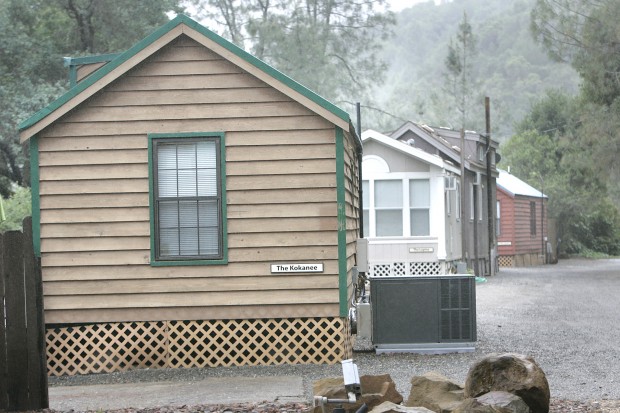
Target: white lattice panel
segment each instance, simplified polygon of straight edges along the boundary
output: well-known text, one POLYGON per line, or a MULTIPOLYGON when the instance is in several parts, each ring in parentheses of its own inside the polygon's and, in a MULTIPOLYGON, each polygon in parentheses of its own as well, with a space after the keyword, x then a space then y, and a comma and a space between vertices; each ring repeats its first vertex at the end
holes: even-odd
POLYGON ((409 269, 411 275, 441 275, 441 266, 439 262, 410 262, 409 269))
POLYGON ((370 263, 370 277, 396 277, 409 276, 432 275, 442 275, 447 272, 445 264, 438 262, 415 262, 410 262, 375 263, 370 263))

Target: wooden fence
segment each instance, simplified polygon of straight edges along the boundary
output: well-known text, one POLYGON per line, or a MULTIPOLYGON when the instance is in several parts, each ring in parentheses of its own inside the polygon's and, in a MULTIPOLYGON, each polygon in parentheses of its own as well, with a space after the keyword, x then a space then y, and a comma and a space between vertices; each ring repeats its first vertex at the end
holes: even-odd
POLYGON ((32 236, 32 218, 25 218, 23 225, 23 232, 15 231, 0 234, 0 411, 21 411, 48 408, 49 404, 48 393, 45 342, 45 327, 43 315, 43 300, 40 261, 34 254, 32 236))

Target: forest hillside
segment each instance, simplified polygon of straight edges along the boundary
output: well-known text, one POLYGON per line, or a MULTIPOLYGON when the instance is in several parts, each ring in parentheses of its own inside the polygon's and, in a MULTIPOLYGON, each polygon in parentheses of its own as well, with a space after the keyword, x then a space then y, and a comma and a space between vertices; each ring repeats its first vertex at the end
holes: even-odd
POLYGON ((532 103, 543 95, 547 89, 558 89, 571 94, 577 91, 578 77, 574 69, 568 64, 553 62, 534 40, 530 30, 530 14, 534 4, 533 0, 455 0, 438 5, 432 1, 415 5, 398 13, 394 36, 385 42, 380 56, 389 66, 384 82, 376 87, 374 102, 361 105, 379 109, 379 111, 368 108, 363 112, 365 126, 385 131, 398 127, 406 120, 422 122, 430 125, 460 128, 458 118, 448 104, 445 88, 446 59, 450 40, 456 38, 459 24, 466 13, 476 40, 476 53, 472 58, 472 76, 474 83, 471 110, 473 124, 467 125, 469 129, 481 130, 484 124, 484 96, 490 96, 492 111, 492 133, 494 138, 503 141, 513 133, 514 123, 519 121, 527 114, 532 103))

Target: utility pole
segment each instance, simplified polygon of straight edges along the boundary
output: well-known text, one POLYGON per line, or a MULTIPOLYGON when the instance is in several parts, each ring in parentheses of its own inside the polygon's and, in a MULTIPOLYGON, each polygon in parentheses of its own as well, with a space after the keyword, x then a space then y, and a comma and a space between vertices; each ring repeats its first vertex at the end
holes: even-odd
POLYGON ((459 201, 460 203, 461 237, 461 249, 462 255, 461 259, 467 264, 466 238, 465 223, 465 218, 464 214, 465 208, 465 199, 466 189, 465 185, 466 181, 465 176, 465 158, 464 154, 465 148, 465 138, 464 125, 460 132, 460 168, 461 176, 460 193, 460 197, 459 201))
POLYGON ((491 167, 492 161, 491 138, 490 115, 490 97, 485 97, 486 142, 486 168, 487 200, 488 236, 488 246, 489 268, 489 273, 491 276, 495 275, 495 224, 495 210, 493 200, 494 200, 492 186, 492 171, 491 167))
POLYGON ((547 264, 547 258, 545 241, 544 226, 544 181, 541 173, 539 175, 541 182, 541 191, 540 189, 541 195, 541 242, 543 258, 543 264, 547 264))

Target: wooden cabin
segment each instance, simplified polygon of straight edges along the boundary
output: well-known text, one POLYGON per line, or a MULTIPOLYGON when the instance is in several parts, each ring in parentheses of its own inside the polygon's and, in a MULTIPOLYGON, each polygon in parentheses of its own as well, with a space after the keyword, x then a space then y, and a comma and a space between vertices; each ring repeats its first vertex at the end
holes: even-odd
POLYGON ((546 206, 547 196, 538 190, 508 172, 500 170, 497 185, 498 256, 500 267, 518 267, 544 264, 549 249, 548 244, 548 233, 549 229, 546 206))
POLYGON ((390 137, 402 142, 408 142, 411 146, 440 157, 445 161, 451 163, 459 169, 463 171, 459 191, 462 208, 462 256, 468 267, 478 275, 494 275, 497 265, 496 243, 494 226, 495 222, 495 202, 497 171, 496 164, 499 158, 497 152, 499 145, 496 141, 489 139, 474 131, 465 131, 462 143, 460 131, 439 127, 431 127, 427 125, 411 122, 407 122, 390 134, 390 137))
POLYGON ((125 52, 108 62, 92 59, 98 67, 76 76, 74 88, 20 125, 21 142, 29 142, 31 166, 35 247, 41 258, 50 375, 104 372, 140 367, 191 367, 296 363, 335 363, 350 356, 350 328, 347 317, 353 292, 351 271, 356 264, 361 143, 346 112, 187 17, 180 15, 125 52))
POLYGON ((363 181, 364 235, 368 242, 368 273, 369 277, 436 275, 443 275, 456 272, 456 262, 461 260, 461 217, 459 196, 460 170, 440 157, 372 130, 368 130, 361 134, 364 148, 363 165, 363 181))

